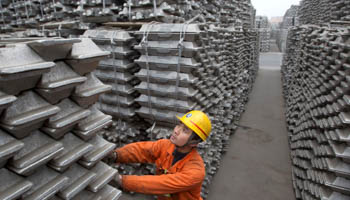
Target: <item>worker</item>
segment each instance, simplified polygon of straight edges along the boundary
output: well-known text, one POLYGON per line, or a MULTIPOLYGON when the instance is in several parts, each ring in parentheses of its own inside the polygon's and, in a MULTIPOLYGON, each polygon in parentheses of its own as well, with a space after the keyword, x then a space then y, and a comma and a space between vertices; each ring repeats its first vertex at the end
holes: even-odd
POLYGON ((118 163, 155 163, 156 167, 156 175, 144 175, 140 176, 132 175, 117 175, 115 179, 124 190, 140 193, 157 195, 159 200, 167 199, 186 200, 198 200, 202 199, 200 195, 202 183, 205 177, 205 168, 203 160, 196 149, 198 143, 206 140, 211 131, 211 123, 207 115, 201 111, 193 110, 181 117, 176 116, 180 121, 175 127, 170 139, 161 139, 157 141, 138 142, 126 145, 113 151, 109 156, 113 158, 118 163))

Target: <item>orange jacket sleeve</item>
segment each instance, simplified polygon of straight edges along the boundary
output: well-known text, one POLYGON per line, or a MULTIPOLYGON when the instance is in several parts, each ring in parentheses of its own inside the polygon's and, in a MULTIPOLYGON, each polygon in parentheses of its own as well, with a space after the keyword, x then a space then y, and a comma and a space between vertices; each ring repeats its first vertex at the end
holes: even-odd
POLYGON ((129 144, 115 150, 117 152, 118 156, 117 162, 120 163, 154 163, 156 159, 157 157, 158 159, 160 152, 162 139, 154 142, 150 141, 144 142, 138 142, 129 144))
POLYGON ((161 195, 159 194, 171 194, 186 191, 191 189, 195 186, 200 185, 204 179, 205 175, 205 170, 203 164, 196 160, 194 161, 190 161, 186 164, 182 170, 173 174, 153 175, 135 176, 137 175, 126 175, 122 176, 122 185, 124 189, 140 193, 161 195))

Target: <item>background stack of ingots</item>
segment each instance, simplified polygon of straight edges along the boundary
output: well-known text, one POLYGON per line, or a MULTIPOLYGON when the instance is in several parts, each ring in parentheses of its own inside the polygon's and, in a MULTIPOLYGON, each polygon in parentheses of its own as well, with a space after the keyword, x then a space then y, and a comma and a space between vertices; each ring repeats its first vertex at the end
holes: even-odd
POLYGON ((288 32, 288 29, 291 27, 300 25, 299 24, 299 18, 298 14, 299 10, 299 5, 292 5, 285 13, 283 18, 283 22, 281 23, 277 34, 276 41, 277 45, 279 48, 281 52, 285 52, 286 48, 288 32))
POLYGON ((49 39, 37 40, 27 43, 21 43, 9 45, 0 49, 1 60, 0 69, 0 174, 1 179, 0 190, 0 199, 15 199, 19 198, 28 199, 85 199, 92 198, 115 199, 119 198, 121 192, 108 184, 113 178, 117 171, 101 161, 116 145, 107 141, 97 134, 104 126, 112 123, 111 117, 100 112, 93 104, 97 101, 100 94, 110 90, 111 87, 100 82, 92 72, 97 66, 99 61, 109 55, 109 52, 100 50, 90 39, 49 39))
POLYGON ((255 25, 256 28, 258 29, 260 38, 260 52, 269 52, 270 50, 271 29, 271 26, 267 16, 256 16, 255 25))
POLYGON ((38 25, 46 24, 43 28, 44 34, 55 34, 55 31, 46 30, 51 28, 56 22, 61 22, 60 31, 69 34, 73 33, 72 29, 78 30, 95 27, 97 23, 116 21, 158 21, 166 23, 182 23, 198 14, 202 14, 208 21, 225 23, 237 26, 251 27, 255 19, 255 10, 252 6, 249 0, 232 0, 228 1, 222 0, 205 0, 201 1, 195 0, 102 0, 82 0, 78 1, 70 0, 29 0, 25 1, 15 0, 0 0, 0 32, 5 32, 12 31, 16 28, 23 27, 36 29, 38 25))
POLYGON ((318 4, 314 1, 303 1, 299 11, 301 22, 313 24, 291 28, 288 35, 287 47, 282 66, 285 98, 287 108, 286 113, 291 149, 291 155, 293 167, 293 182, 297 199, 316 199, 329 200, 350 199, 350 150, 349 146, 350 138, 349 126, 350 122, 349 108, 350 104, 349 75, 350 66, 349 43, 350 36, 349 21, 349 13, 341 9, 331 15, 335 21, 323 26, 329 19, 329 13, 321 13, 322 10, 334 10, 334 8, 350 6, 350 1, 322 1, 318 4), (313 6, 317 6, 321 9, 313 13, 313 6), (313 21, 308 20, 312 20, 311 16, 319 16, 313 21))
MULTIPOLYGON (((167 0, 155 1, 116 1, 112 0, 94 1, 90 0, 82 1, 51 0, 33 1, 1 0, 0 31, 11 31, 15 28, 27 28, 26 31, 12 33, 8 32, 0 37, 3 42, 26 41, 26 43, 12 44, 0 49, 5 61, 0 64, 0 82, 1 99, 0 106, 3 111, 0 117, 0 129, 7 139, 0 141, 0 156, 2 163, 1 179, 17 180, 0 187, 0 195, 28 197, 33 194, 34 199, 41 199, 43 195, 52 195, 56 198, 70 199, 103 194, 102 199, 118 199, 118 191, 106 185, 117 171, 100 161, 112 149, 132 142, 168 138, 176 122, 176 115, 181 116, 192 109, 199 109, 209 114, 213 125, 212 134, 205 143, 200 144, 200 152, 205 161, 207 174, 201 196, 206 197, 211 179, 220 166, 221 155, 226 151, 230 136, 234 131, 245 106, 258 69, 259 45, 259 35, 254 29, 255 11, 249 0, 233 1, 198 1, 194 0, 178 1, 167 0), (122 25, 127 29, 101 27, 100 22, 108 22, 117 20, 128 22, 122 25), (70 36, 78 39, 54 39, 26 38, 31 36, 70 36), (142 27, 135 28, 130 21, 144 21, 142 27), (184 22, 200 14, 191 24, 184 22), (14 39, 14 36, 26 37, 14 39)), ((148 174, 154 171, 153 165, 117 165, 120 174, 148 174)))

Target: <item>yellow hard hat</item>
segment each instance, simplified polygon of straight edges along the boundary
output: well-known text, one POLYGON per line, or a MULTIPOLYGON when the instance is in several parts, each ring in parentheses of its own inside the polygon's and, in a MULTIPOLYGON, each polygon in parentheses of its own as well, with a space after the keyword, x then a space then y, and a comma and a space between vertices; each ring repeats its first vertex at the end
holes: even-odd
POLYGON ((205 141, 210 134, 211 130, 211 123, 209 118, 206 114, 201 111, 195 110, 194 110, 187 113, 183 116, 181 118, 177 116, 178 119, 189 128, 193 131, 204 141, 205 141))

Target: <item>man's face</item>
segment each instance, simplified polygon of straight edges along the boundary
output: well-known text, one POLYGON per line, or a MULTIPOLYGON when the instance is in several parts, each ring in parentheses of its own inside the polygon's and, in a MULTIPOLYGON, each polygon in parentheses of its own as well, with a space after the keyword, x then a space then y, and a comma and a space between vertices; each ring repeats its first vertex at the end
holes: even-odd
POLYGON ((176 126, 175 127, 172 134, 170 138, 170 141, 174 144, 181 147, 186 144, 188 140, 192 133, 192 130, 190 129, 182 123, 181 123, 176 126))

